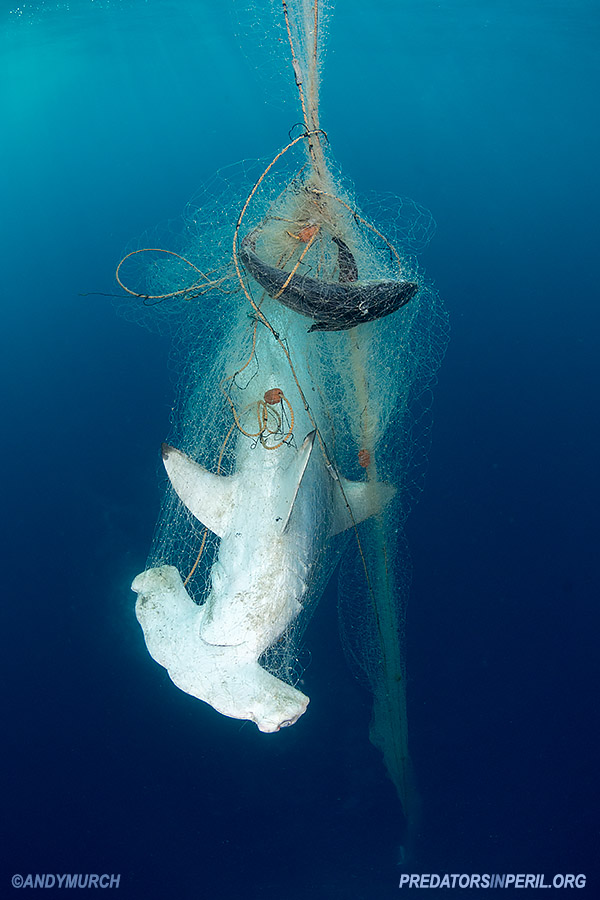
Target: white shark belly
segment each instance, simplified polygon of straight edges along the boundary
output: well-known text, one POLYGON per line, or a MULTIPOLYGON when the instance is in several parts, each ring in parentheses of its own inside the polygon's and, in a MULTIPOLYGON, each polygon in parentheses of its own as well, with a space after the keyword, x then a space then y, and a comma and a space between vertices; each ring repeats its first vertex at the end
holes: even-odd
MULTIPOLYGON (((315 471, 319 465, 315 462, 305 477, 302 496, 297 499, 294 509, 294 523, 284 530, 281 513, 282 474, 273 467, 270 472, 267 467, 268 483, 264 484, 260 502, 239 512, 233 518, 229 532, 222 537, 217 559, 211 572, 212 588, 206 603, 206 614, 201 627, 201 636, 206 642, 217 645, 233 645, 250 644, 259 655, 280 637, 301 611, 318 551, 315 541, 315 528, 305 527, 308 522, 318 520, 323 516, 323 510, 309 508, 315 503, 315 471)), ((244 480, 248 482, 251 473, 244 472, 244 480)))

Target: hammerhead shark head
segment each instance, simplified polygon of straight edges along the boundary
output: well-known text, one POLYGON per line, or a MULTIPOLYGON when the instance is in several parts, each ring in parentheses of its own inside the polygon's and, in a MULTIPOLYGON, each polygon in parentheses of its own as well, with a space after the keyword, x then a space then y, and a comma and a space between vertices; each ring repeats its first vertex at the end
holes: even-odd
POLYGON ((305 712, 310 698, 264 669, 259 662, 261 655, 279 639, 314 595, 315 583, 323 576, 318 564, 322 551, 331 537, 378 512, 394 493, 393 487, 384 483, 352 482, 331 473, 311 431, 298 449, 285 445, 275 451, 240 433, 236 443, 236 471, 230 476, 215 475, 173 447, 163 445, 163 461, 172 486, 191 513, 221 540, 211 572, 211 584, 203 605, 193 602, 176 567, 163 566, 145 571, 134 580, 132 587, 138 594, 136 610, 151 656, 167 669, 173 682, 186 692, 205 701, 226 716, 254 721, 262 732, 272 732, 294 723, 305 712))
POLYGON ((315 320, 309 331, 341 331, 389 315, 410 301, 418 291, 418 284, 408 281, 358 282, 358 271, 353 255, 346 244, 338 237, 333 237, 338 249, 340 279, 339 283, 323 281, 295 273, 290 277, 290 273, 265 263, 255 252, 256 232, 251 232, 242 241, 240 247, 240 259, 249 273, 271 297, 275 297, 292 310, 315 320))

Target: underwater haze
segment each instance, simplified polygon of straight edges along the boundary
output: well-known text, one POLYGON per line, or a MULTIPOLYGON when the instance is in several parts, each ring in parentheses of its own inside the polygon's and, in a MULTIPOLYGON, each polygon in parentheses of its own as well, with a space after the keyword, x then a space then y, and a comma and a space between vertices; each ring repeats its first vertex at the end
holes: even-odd
POLYGON ((587 0, 339 0, 331 18, 319 112, 334 155, 360 196, 400 194, 431 210, 438 229, 420 259, 450 314, 451 339, 433 391, 433 432, 425 488, 406 525, 414 569, 407 624, 409 740, 423 814, 413 847, 402 848, 399 805, 380 754, 368 739, 371 699, 346 664, 338 633, 335 584, 328 588, 306 632, 303 682, 312 702, 297 725, 266 735, 179 691, 146 651, 130 584, 145 565, 161 500, 160 443, 168 437, 175 394, 169 337, 132 322, 113 276, 117 263, 147 232, 168 247, 187 202, 221 169, 243 159, 272 158, 299 119, 290 65, 279 64, 268 0, 77 0, 4 5, 0 14, 2 383, 4 400, 3 579, 3 828, 0 897, 19 896, 15 874, 119 873, 118 896, 137 898, 278 898, 292 900, 384 900, 398 896, 401 873, 530 873, 586 875, 585 896, 600 896, 598 854, 598 468, 600 372, 598 277, 600 5, 587 0))

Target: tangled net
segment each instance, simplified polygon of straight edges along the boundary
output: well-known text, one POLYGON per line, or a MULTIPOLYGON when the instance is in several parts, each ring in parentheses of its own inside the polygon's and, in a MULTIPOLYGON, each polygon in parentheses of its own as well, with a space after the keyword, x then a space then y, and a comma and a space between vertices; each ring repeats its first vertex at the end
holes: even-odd
MULTIPOLYGON (((434 231, 432 217, 415 203, 386 196, 380 204, 377 224, 336 167, 318 117, 318 83, 322 4, 318 1, 292 3, 282 0, 282 10, 304 122, 301 130, 267 163, 224 168, 185 212, 183 227, 168 249, 140 247, 129 251, 117 266, 117 280, 128 296, 126 314, 154 327, 169 329, 173 335, 177 398, 169 442, 213 472, 226 475, 235 471, 236 442, 242 436, 277 454, 291 454, 314 429, 322 458, 333 477, 394 483, 397 495, 381 514, 352 529, 355 551, 340 581, 340 623, 347 655, 376 697, 371 738, 380 747, 409 819, 414 806, 406 734, 405 664, 403 630, 409 566, 402 528, 422 481, 430 431, 431 386, 447 341, 447 320, 434 290, 428 286, 415 257, 434 231), (273 371, 284 375, 273 383, 273 371)), ((170 564, 179 570, 192 597, 200 603, 208 596, 218 540, 197 521, 167 485, 147 568, 170 564)), ((276 676, 293 684, 298 680, 300 638, 344 546, 344 541, 317 535, 321 555, 302 612, 260 662, 276 676)))

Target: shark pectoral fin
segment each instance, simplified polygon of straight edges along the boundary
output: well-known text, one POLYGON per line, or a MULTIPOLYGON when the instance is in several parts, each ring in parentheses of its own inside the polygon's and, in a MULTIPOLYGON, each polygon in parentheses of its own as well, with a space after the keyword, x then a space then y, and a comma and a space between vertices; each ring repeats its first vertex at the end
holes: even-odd
POLYGON ((222 537, 234 503, 234 495, 238 479, 234 476, 220 476, 210 472, 178 450, 166 444, 162 444, 162 458, 170 481, 177 495, 195 517, 217 536, 222 537))
POLYGON ((350 481, 340 476, 339 481, 343 491, 336 486, 334 490, 334 503, 333 518, 331 534, 335 535, 361 522, 374 515, 379 514, 395 494, 396 490, 393 485, 383 482, 356 482, 350 481))
POLYGON ((306 437, 287 470, 285 480, 285 487, 282 493, 278 510, 278 517, 282 522, 282 533, 287 529, 295 501, 307 466, 313 449, 316 430, 312 430, 306 437))

